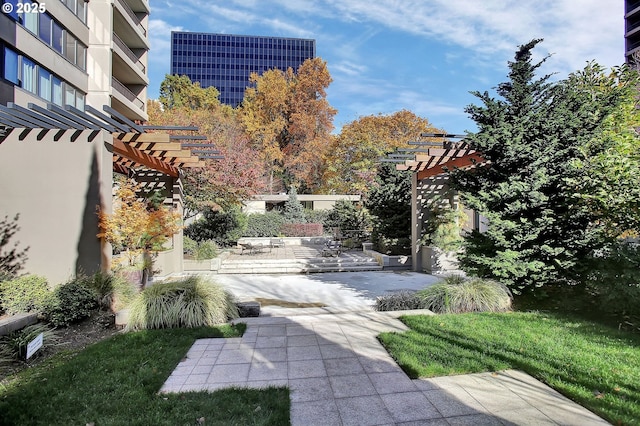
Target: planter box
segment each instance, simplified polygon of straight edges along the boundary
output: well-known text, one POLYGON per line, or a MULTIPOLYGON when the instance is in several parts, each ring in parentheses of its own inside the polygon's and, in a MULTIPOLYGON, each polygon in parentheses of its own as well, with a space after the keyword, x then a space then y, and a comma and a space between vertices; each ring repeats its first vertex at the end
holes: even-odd
POLYGON ((456 252, 443 252, 440 248, 429 246, 424 246, 421 248, 422 258, 422 265, 423 271, 432 274, 438 274, 455 272, 459 272, 459 264, 456 252))
POLYGON ((364 254, 373 258, 377 261, 379 265, 383 267, 383 270, 408 270, 412 268, 412 260, 410 256, 404 255, 388 255, 380 253, 372 249, 373 245, 372 243, 363 243, 362 245, 364 254))

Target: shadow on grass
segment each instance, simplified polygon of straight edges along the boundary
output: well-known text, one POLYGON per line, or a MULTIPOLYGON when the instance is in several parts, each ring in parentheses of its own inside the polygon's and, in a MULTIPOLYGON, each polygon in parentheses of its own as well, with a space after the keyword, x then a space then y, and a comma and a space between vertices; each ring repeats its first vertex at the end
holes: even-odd
POLYGON ((60 354, 36 368, 22 372, 0 389, 0 425, 54 425, 87 424, 167 425, 196 424, 196 419, 204 419, 207 425, 253 424, 260 425, 289 424, 289 391, 283 388, 274 388, 263 390, 229 389, 212 393, 196 392, 173 395, 159 395, 158 390, 197 338, 240 336, 246 326, 240 324, 233 327, 161 330, 152 330, 122 334, 96 344, 77 354, 60 354))

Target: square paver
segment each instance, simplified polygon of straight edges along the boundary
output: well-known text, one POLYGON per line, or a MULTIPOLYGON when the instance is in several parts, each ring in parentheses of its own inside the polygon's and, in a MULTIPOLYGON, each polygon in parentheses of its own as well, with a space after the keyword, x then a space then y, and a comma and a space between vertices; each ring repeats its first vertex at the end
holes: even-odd
POLYGON ((427 399, 421 392, 417 391, 413 392, 398 393, 381 395, 382 400, 396 422, 416 421, 437 418, 442 418, 441 414, 427 399))
POLYGON ((290 396, 292 404, 303 401, 311 401, 333 399, 333 393, 328 377, 314 377, 316 378, 292 379, 289 380, 290 396))
POLYGON ((208 370, 206 373, 196 374, 190 374, 184 384, 185 385, 198 385, 206 383, 210 373, 208 370))
POLYGON ((438 389, 423 391, 425 396, 438 410, 444 417, 469 415, 476 414, 488 414, 487 410, 476 400, 461 387, 454 387, 444 390, 438 389))
POLYGON ((324 345, 320 346, 320 349, 323 359, 339 358, 343 358, 354 357, 355 355, 350 346, 337 345, 333 344, 334 345, 324 345))
POLYGON ((212 369, 213 365, 197 365, 192 371, 190 375, 189 376, 190 378, 195 375, 206 375, 210 374, 212 369))
POLYGON ((418 389, 415 385, 412 380, 407 377, 405 373, 400 371, 397 372, 370 373, 369 377, 378 393, 383 394, 418 391, 418 389))
POLYGON ((253 357, 254 349, 223 349, 218 356, 216 364, 236 364, 252 362, 251 361, 253 357))
POLYGON ((258 331, 258 337, 269 336, 286 336, 286 325, 278 325, 268 326, 262 325, 264 326, 259 326, 258 331))
POLYGON ((254 350, 252 362, 281 362, 286 361, 287 355, 286 348, 282 347, 278 348, 261 348, 254 350))
POLYGON ((402 371, 392 358, 384 359, 379 359, 364 357, 359 356, 358 358, 365 372, 370 373, 395 372, 402 371))
POLYGON ((498 419, 493 416, 486 414, 473 414, 475 415, 470 415, 455 417, 451 417, 447 418, 449 425, 454 426, 503 426, 504 424, 498 419))
POLYGON ((336 399, 336 403, 342 422, 343 426, 358 425, 390 425, 395 423, 393 418, 387 409, 380 397, 376 395, 364 396, 336 399))
POLYGON ((296 336, 287 336, 287 347, 302 346, 318 346, 318 342, 315 335, 300 335, 296 336))
POLYGON ((322 360, 307 360, 303 361, 288 361, 288 378, 293 379, 315 377, 326 377, 327 373, 322 360))
POLYGON ((344 375, 361 374, 365 372, 359 361, 357 357, 352 357, 350 358, 339 358, 325 359, 324 361, 325 367, 329 376, 337 376, 344 375))
POLYGON ((287 359, 290 361, 313 360, 318 360, 322 359, 320 348, 316 345, 317 346, 296 346, 287 348, 287 359))
POLYGON ((312 335, 315 336, 315 331, 310 327, 303 326, 298 324, 294 324, 296 325, 287 325, 286 328, 286 336, 312 335))
POLYGON ((288 367, 286 362, 277 362, 273 363, 252 363, 249 371, 248 380, 251 381, 274 380, 286 380, 288 377, 288 367))
POLYGON ((286 336, 258 336, 255 343, 255 348, 258 349, 262 348, 285 347, 286 345, 286 336))
POLYGON ((292 405, 290 412, 290 420, 292 426, 342 426, 339 410, 333 399, 316 401, 300 402, 292 405))
POLYGON ((250 368, 250 364, 232 364, 214 365, 210 374, 206 382, 210 384, 217 383, 242 382, 247 380, 250 368))
POLYGON ((366 374, 352 374, 354 375, 330 376, 329 378, 335 398, 339 398, 370 395, 378 395, 373 385, 366 374))

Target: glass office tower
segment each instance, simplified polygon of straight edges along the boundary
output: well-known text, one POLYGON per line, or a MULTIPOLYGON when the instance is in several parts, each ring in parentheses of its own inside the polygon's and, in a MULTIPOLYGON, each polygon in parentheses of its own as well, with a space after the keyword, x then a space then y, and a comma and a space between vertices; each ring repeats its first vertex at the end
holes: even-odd
POLYGON ((309 39, 288 38, 183 32, 172 32, 171 57, 171 74, 186 75, 193 81, 199 81, 202 87, 214 86, 219 90, 221 102, 235 107, 243 100, 244 90, 249 84, 249 77, 252 72, 260 74, 270 69, 286 70, 289 66, 295 70, 307 59, 315 57, 315 40, 309 39))

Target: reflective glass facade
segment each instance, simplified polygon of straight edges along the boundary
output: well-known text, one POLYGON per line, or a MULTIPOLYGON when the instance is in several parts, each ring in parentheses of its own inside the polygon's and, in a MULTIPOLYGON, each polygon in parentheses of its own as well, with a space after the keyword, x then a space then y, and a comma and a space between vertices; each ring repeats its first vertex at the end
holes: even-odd
POLYGON ((219 90, 221 102, 235 107, 242 101, 245 89, 248 85, 250 73, 255 72, 260 74, 269 69, 276 69, 286 70, 289 66, 295 70, 307 59, 315 57, 315 40, 309 39, 285 38, 185 32, 172 32, 171 59, 171 74, 186 75, 193 81, 199 81, 202 87, 214 86, 219 90))

